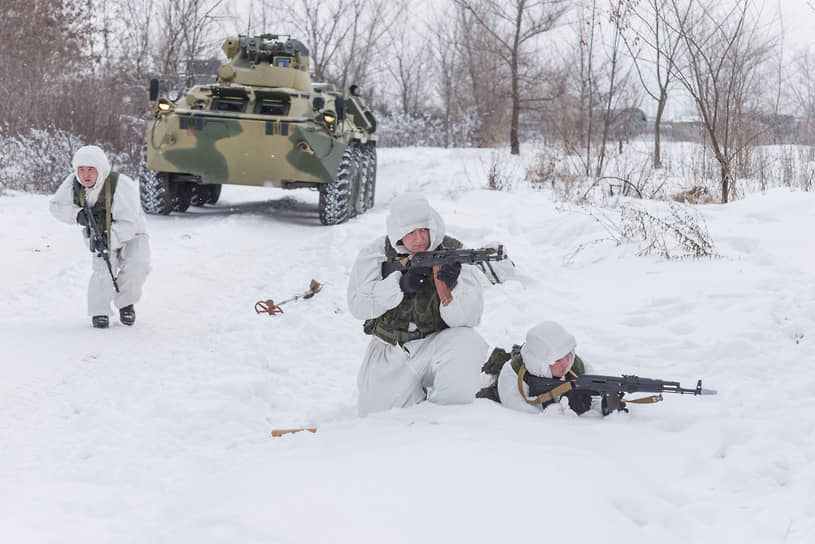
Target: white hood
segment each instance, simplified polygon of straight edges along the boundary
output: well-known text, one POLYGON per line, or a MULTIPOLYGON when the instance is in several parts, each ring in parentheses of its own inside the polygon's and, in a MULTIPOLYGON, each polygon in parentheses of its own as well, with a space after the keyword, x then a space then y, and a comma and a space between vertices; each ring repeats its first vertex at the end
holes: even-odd
POLYGON ((77 171, 80 166, 86 166, 94 167, 98 173, 97 183, 91 188, 87 190, 88 200, 90 204, 95 203, 107 177, 110 174, 111 168, 110 164, 103 150, 97 146, 92 145, 82 147, 75 152, 72 161, 73 172, 74 176, 79 177, 77 171))
POLYGON ((549 366, 566 355, 574 352, 576 348, 576 342, 575 337, 566 331, 560 324, 550 321, 545 321, 531 328, 527 333, 525 342, 521 348, 521 355, 528 372, 538 377, 552 377, 549 366))
POLYGON ((407 193, 394 198, 391 204, 389 215, 387 219, 387 232, 390 242, 399 253, 410 253, 406 247, 399 242, 403 236, 418 228, 429 228, 430 240, 430 250, 435 249, 443 240, 445 233, 445 226, 441 217, 429 204, 425 197, 417 193, 407 193))

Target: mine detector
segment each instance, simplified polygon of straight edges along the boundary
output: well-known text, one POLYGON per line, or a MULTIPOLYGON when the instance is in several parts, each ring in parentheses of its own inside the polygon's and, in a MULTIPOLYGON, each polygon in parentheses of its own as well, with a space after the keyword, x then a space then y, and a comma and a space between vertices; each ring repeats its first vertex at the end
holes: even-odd
POLYGON ((159 81, 150 80, 149 101, 153 115, 146 125, 146 139, 140 169, 140 192, 143 209, 152 215, 186 211, 190 205, 201 206, 217 202, 223 184, 293 188, 309 187, 319 189, 319 216, 322 224, 339 224, 374 205, 377 161, 377 120, 353 85, 346 94, 327 83, 313 83, 309 73, 309 50, 300 42, 285 35, 266 34, 257 36, 228 37, 221 48, 229 60, 218 68, 216 84, 195 85, 180 97, 159 96, 159 81))

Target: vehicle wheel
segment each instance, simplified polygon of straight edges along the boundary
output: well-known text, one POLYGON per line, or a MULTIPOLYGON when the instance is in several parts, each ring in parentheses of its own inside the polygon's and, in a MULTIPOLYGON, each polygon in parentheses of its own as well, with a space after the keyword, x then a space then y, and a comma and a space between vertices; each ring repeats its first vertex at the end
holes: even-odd
POLYGON ((377 169, 377 158, 376 147, 372 144, 368 144, 364 147, 363 152, 367 159, 366 164, 365 187, 365 210, 373 208, 375 200, 375 193, 377 169))
POLYGON ((222 188, 222 184, 214 184, 206 186, 209 188, 208 195, 206 201, 207 204, 213 204, 217 203, 220 197, 222 188))
POLYGON ((209 190, 209 185, 192 184, 191 192, 190 205, 197 207, 201 207, 206 204, 209 190))
POLYGON ((172 182, 171 180, 170 184, 173 197, 173 211, 184 212, 188 209, 191 203, 192 189, 193 183, 187 182, 172 182))
POLYGON ((365 202, 366 158, 361 148, 357 146, 353 146, 355 159, 355 165, 350 187, 349 202, 349 217, 354 217, 365 212, 365 202))
POLYGON ((201 207, 207 204, 215 204, 220 197, 222 185, 220 184, 207 184, 205 185, 194 183, 191 188, 191 194, 190 203, 192 206, 201 207))
POLYGON ((346 148, 341 161, 336 178, 333 182, 321 184, 319 188, 320 194, 318 207, 320 220, 324 225, 333 225, 342 223, 349 218, 350 187, 355 175, 357 158, 356 148, 350 144, 346 148))
POLYGON ((142 150, 142 155, 140 163, 139 179, 140 197, 142 207, 146 214, 154 214, 167 215, 172 211, 174 204, 174 198, 171 191, 169 177, 167 173, 148 170, 146 166, 146 145, 142 150))

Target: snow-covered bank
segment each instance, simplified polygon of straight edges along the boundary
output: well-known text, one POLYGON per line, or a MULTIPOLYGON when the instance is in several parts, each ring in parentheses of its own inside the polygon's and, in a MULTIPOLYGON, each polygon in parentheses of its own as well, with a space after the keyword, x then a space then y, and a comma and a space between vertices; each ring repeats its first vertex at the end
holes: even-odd
POLYGON ((488 542, 535 538, 566 541, 617 538, 630 542, 813 542, 815 534, 815 420, 815 263, 808 238, 815 228, 815 195, 779 189, 733 203, 699 208, 721 258, 676 261, 636 256, 632 247, 601 240, 609 235, 589 213, 519 183, 511 192, 487 191, 483 176, 489 150, 386 149, 381 151, 376 208, 342 226, 319 226, 315 192, 225 187, 219 206, 168 217, 149 216, 154 265, 134 328, 92 329, 84 310, 89 257, 76 231, 50 218, 46 197, 12 192, 0 198, 0 347, 0 534, 9 542, 159 543, 202 542, 488 542), (633 373, 719 389, 716 397, 667 396, 662 404, 632 407, 630 414, 574 416, 554 408, 537 417, 510 412, 485 400, 463 407, 419 406, 358 419, 355 415, 355 373, 368 340, 344 304, 347 276, 359 246, 382 233, 390 199, 405 190, 423 190, 445 219, 450 232, 468 244, 502 241, 524 278, 486 289, 487 308, 479 330, 491 345, 507 347, 522 340, 527 327, 546 318, 559 320, 578 337, 578 352, 603 374, 633 373), (281 300, 304 291, 313 277, 326 285, 316 297, 287 304, 279 317, 254 314, 257 299, 281 300), (270 439, 271 428, 318 425, 319 432, 270 439))

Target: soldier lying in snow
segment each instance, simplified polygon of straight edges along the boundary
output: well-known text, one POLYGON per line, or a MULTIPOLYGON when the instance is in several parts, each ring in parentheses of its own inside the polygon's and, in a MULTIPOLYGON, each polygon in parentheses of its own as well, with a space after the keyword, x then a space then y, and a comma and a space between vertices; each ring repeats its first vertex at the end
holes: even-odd
MULTIPOLYGON (((530 398, 528 375, 545 378, 563 378, 568 375, 576 377, 586 373, 585 363, 575 354, 576 342, 574 336, 569 333, 559 324, 551 321, 545 321, 531 328, 527 333, 525 343, 521 346, 514 345, 510 353, 496 347, 482 368, 482 372, 495 377, 493 383, 476 394, 477 398, 487 398, 519 411, 538 412, 554 402, 553 400, 541 401, 530 398), (519 373, 523 377, 519 383, 519 373)), ((569 407, 579 415, 591 409, 591 395, 584 391, 570 391, 563 396, 568 399, 569 407)))

